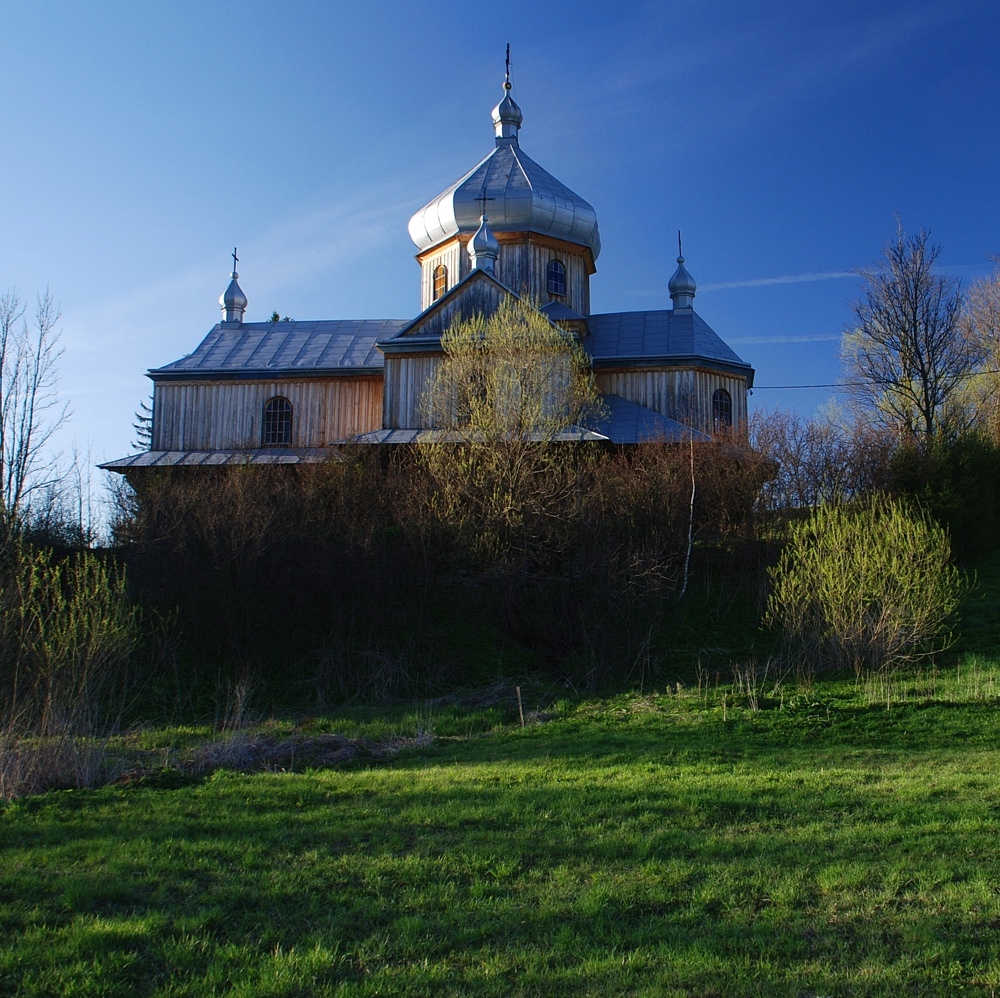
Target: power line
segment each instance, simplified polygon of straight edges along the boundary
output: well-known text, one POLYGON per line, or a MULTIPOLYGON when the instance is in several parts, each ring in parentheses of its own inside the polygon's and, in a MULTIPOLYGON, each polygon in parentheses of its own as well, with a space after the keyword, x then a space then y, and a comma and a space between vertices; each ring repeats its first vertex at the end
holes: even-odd
MULTIPOLYGON (((819 389, 842 389, 868 387, 870 383, 864 382, 839 382, 823 384, 777 385, 767 386, 755 385, 750 391, 765 390, 819 389)), ((957 375, 955 380, 978 377, 984 375, 1000 375, 1000 370, 978 371, 957 375)))

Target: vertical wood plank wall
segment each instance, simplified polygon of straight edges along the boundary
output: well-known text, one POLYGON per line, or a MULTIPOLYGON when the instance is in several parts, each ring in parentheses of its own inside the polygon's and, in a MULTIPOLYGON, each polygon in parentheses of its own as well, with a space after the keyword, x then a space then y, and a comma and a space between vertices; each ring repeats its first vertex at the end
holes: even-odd
POLYGON ((589 279, 584 251, 579 247, 573 247, 569 244, 555 245, 526 239, 516 242, 501 242, 501 252, 498 260, 497 277, 501 282, 520 293, 526 291, 528 296, 544 304, 550 300, 547 285, 547 269, 550 260, 558 260, 564 265, 566 272, 566 295, 563 300, 569 308, 583 315, 590 314, 589 279))
POLYGON ((434 302, 434 282, 433 273, 437 266, 443 264, 447 269, 448 274, 447 291, 455 286, 469 271, 468 256, 464 244, 456 240, 439 248, 433 255, 423 258, 421 265, 421 311, 427 308, 434 302), (465 266, 462 270, 463 261, 465 266))
POLYGON ((383 424, 385 428, 413 429, 426 428, 431 424, 421 411, 420 398, 433 378, 441 360, 441 356, 423 355, 408 355, 401 357, 386 356, 385 360, 384 377, 384 401, 383 424))
MULTIPOLYGON (((500 251, 496 269, 497 279, 519 294, 524 294, 543 303, 551 300, 547 288, 547 268, 550 260, 557 259, 566 267, 566 305, 584 316, 590 313, 589 274, 587 252, 583 247, 528 235, 499 233, 500 251)), ((448 290, 470 273, 471 266, 467 251, 467 242, 456 238, 421 259, 421 307, 426 310, 433 302, 433 272, 440 263, 448 268, 448 290)))
POLYGON ((380 428, 382 424, 382 379, 377 377, 321 378, 281 381, 176 382, 156 384, 155 392, 152 448, 156 450, 202 450, 256 448, 260 446, 264 403, 271 397, 280 395, 288 399, 293 409, 291 446, 297 448, 327 446, 337 441, 380 428))
POLYGON ((600 370, 596 372, 597 382, 600 391, 607 394, 615 394, 708 433, 713 432, 713 396, 716 389, 725 389, 731 397, 734 426, 744 425, 747 419, 747 392, 745 379, 699 369, 653 369, 649 370, 600 370))

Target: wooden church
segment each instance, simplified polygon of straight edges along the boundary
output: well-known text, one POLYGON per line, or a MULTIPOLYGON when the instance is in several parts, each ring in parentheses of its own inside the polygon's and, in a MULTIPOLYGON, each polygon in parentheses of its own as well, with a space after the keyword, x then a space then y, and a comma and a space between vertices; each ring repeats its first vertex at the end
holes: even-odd
POLYGON ((441 335, 456 320, 493 312, 505 296, 528 297, 555 324, 576 334, 590 359, 603 404, 601 414, 585 430, 587 438, 624 446, 648 440, 708 439, 716 431, 745 422, 754 373, 693 309, 696 286, 680 255, 669 285, 671 309, 593 314, 590 308, 590 283, 601 248, 595 209, 527 156, 518 143, 523 114, 512 98, 508 73, 503 97, 492 112, 496 145, 480 163, 417 212, 408 223, 421 271, 421 313, 413 319, 384 319, 246 322, 247 302, 234 267, 229 286, 220 299, 222 318, 190 355, 148 373, 154 384, 151 449, 102 465, 119 473, 146 467, 313 462, 329 458, 346 442, 386 445, 415 442, 432 427, 419 402, 442 357, 441 335))

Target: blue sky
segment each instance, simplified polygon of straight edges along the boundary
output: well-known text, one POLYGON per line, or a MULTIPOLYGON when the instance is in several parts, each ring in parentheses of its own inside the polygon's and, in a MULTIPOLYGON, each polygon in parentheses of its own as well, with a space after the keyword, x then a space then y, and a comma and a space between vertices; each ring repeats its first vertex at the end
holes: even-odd
POLYGON ((993 0, 827 2, 660 2, 353 4, 307 0, 144 0, 5 0, 0 15, 0 283, 30 297, 47 286, 62 304, 62 388, 75 414, 65 438, 102 461, 130 451, 132 414, 151 389, 143 372, 191 352, 216 320, 235 244, 251 321, 277 310, 294 318, 407 318, 419 311, 419 273, 405 226, 411 214, 493 148, 490 110, 500 97, 505 43, 511 42, 514 95, 525 115, 520 144, 533 159, 595 205, 604 246, 591 287, 594 311, 667 307, 678 227, 699 292, 695 308, 758 372, 753 405, 813 412, 831 393, 767 387, 826 383, 839 377, 838 344, 857 285, 851 269, 876 260, 898 214, 909 231, 925 226, 943 247, 940 264, 967 283, 991 270, 988 255, 1000 253, 1000 4, 993 0))

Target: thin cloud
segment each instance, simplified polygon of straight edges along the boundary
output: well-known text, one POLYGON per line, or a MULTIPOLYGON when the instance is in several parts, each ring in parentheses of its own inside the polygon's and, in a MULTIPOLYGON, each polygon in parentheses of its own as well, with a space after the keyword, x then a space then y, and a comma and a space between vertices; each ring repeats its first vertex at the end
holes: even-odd
MULTIPOLYGON (((281 222, 240 244, 240 258, 251 262, 246 264, 255 303, 277 297, 289 282, 301 282, 329 274, 339 264, 356 257, 359 252, 374 251, 395 237, 400 215, 411 206, 409 202, 391 201, 383 196, 381 205, 373 209, 351 202, 306 213, 281 222)), ((225 272, 227 260, 203 260, 111 299, 98 301, 63 316, 75 350, 105 352, 112 343, 135 341, 137 328, 142 330, 147 353, 158 344, 168 344, 179 335, 191 350, 195 339, 218 319, 214 301, 227 282, 225 272), (150 302, 174 302, 173 311, 151 310, 150 302)), ((263 318, 266 310, 257 308, 257 318, 263 318)))
POLYGON ((801 343, 832 342, 840 341, 842 337, 838 334, 817 334, 813 335, 789 335, 757 336, 737 338, 730 337, 726 339, 731 344, 755 345, 768 344, 801 343))
POLYGON ((698 291, 714 291, 731 289, 815 282, 857 277, 854 273, 849 271, 835 271, 833 272, 819 272, 750 279, 739 281, 723 282, 701 285, 698 291))

